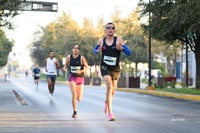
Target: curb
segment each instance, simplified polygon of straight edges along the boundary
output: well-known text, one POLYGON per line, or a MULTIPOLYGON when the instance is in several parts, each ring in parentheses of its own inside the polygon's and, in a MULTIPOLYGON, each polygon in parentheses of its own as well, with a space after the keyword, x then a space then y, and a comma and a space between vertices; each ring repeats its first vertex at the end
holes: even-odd
MULTIPOLYGON (((168 92, 160 91, 152 90, 138 89, 130 88, 132 89, 128 88, 118 88, 115 90, 119 91, 132 92, 146 94, 161 96, 174 98, 187 100, 200 101, 200 95, 196 95, 184 94, 176 93, 168 92)), ((59 81, 55 81, 58 83, 63 84, 68 84, 68 82, 59 81)))
POLYGON ((195 95, 183 94, 168 92, 159 91, 153 90, 149 90, 135 89, 119 88, 116 90, 120 91, 135 92, 137 93, 148 94, 162 96, 175 98, 179 99, 192 100, 196 101, 200 101, 200 95, 195 95))

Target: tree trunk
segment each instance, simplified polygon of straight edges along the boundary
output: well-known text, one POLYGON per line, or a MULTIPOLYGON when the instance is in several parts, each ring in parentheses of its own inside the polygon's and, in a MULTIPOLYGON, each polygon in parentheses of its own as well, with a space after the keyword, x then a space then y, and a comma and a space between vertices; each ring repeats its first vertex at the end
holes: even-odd
POLYGON ((135 62, 135 76, 138 77, 138 62, 135 62))
POLYGON ((200 38, 199 36, 195 42, 196 46, 195 44, 196 47, 195 48, 195 53, 196 67, 196 88, 199 89, 200 89, 200 38))

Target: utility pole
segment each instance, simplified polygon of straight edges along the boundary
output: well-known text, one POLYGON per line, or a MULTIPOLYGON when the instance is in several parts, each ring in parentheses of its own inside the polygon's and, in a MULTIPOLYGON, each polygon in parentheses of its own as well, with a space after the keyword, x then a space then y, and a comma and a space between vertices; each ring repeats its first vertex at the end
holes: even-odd
MULTIPOLYGON (((148 62, 149 66, 148 64, 149 69, 149 73, 148 71, 149 76, 148 85, 151 86, 152 85, 151 82, 151 33, 150 28, 151 24, 150 26, 151 21, 150 23, 151 19, 150 21, 150 11, 149 14, 149 38, 148 36, 149 42, 148 55, 148 62)), ((149 0, 149 1, 150 1, 151 0, 149 0)))
POLYGON ((186 44, 185 42, 186 46, 186 58, 185 56, 186 64, 186 71, 185 80, 186 88, 188 88, 188 43, 187 34, 186 37, 186 44))
MULTIPOLYGON (((148 85, 146 89, 149 90, 154 90, 154 87, 152 86, 151 79, 151 28, 150 30, 151 24, 151 13, 149 10, 149 38, 148 36, 149 41, 148 56, 148 65, 149 69, 148 74, 149 78, 148 81, 148 85)), ((149 0, 149 5, 150 7, 150 2, 152 1, 149 0)))

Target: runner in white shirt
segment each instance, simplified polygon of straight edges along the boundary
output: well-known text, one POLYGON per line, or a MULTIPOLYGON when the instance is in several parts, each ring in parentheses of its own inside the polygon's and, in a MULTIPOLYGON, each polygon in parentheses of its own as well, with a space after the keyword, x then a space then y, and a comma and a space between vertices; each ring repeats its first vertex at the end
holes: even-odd
POLYGON ((53 50, 49 51, 49 56, 45 61, 44 67, 45 69, 48 83, 49 95, 50 99, 53 95, 55 86, 55 84, 57 74, 57 70, 60 66, 59 61, 53 56, 55 56, 53 51, 51 51, 53 50))

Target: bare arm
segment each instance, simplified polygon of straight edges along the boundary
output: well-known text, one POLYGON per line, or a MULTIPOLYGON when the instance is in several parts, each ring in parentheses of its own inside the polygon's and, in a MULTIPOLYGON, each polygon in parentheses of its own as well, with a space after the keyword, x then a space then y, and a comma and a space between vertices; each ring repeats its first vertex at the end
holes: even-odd
POLYGON ((82 62, 84 66, 83 70, 82 70, 84 74, 86 71, 87 71, 89 67, 87 61, 84 56, 81 56, 82 60, 82 62))
POLYGON ((81 61, 84 66, 82 70, 77 71, 77 74, 85 73, 88 69, 89 67, 87 62, 84 56, 81 56, 81 61))
POLYGON ((116 46, 116 49, 122 51, 128 56, 132 55, 131 54, 131 50, 130 49, 125 43, 122 38, 118 38, 116 46))
POLYGON ((122 38, 120 37, 118 37, 117 40, 116 45, 116 49, 121 51, 122 49, 123 51, 123 47, 122 47, 124 44, 124 42, 122 38))
POLYGON ((46 68, 47 63, 47 59, 45 59, 44 66, 45 71, 47 72, 47 66, 46 68))
POLYGON ((98 40, 97 45, 99 45, 98 50, 98 52, 101 52, 102 50, 103 42, 103 38, 102 38, 98 40))
POLYGON ((67 67, 69 66, 70 59, 70 55, 67 55, 65 65, 63 67, 64 72, 66 69, 67 71, 67 67))
POLYGON ((58 60, 59 59, 56 59, 56 63, 55 64, 57 68, 60 68, 60 64, 58 60))

